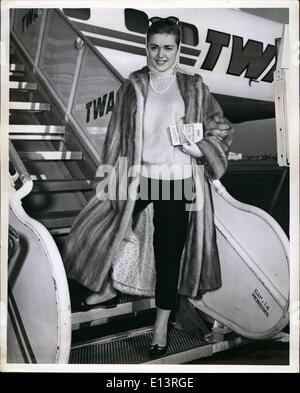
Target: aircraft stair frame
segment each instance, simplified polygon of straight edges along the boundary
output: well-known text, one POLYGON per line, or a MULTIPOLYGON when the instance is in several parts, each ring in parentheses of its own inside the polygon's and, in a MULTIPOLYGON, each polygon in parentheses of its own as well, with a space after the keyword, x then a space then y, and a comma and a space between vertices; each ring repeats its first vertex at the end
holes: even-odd
MULTIPOLYGON (((14 344, 8 347, 7 358, 15 362, 38 363, 39 358, 35 356, 36 337, 41 338, 42 332, 35 336, 36 332, 28 332, 26 319, 32 311, 32 306, 37 309, 47 321, 47 307, 54 312, 55 326, 53 330, 57 346, 49 350, 44 347, 40 356, 51 360, 55 363, 66 363, 69 358, 71 343, 71 312, 69 291, 66 276, 60 254, 53 238, 48 231, 42 224, 28 216, 22 206, 22 201, 31 191, 33 187, 33 182, 18 154, 10 141, 9 144, 9 152, 11 161, 16 171, 11 177, 11 189, 9 194, 10 216, 10 223, 18 235, 24 231, 30 231, 35 234, 35 239, 45 258, 37 264, 32 253, 28 253, 25 267, 19 267, 18 258, 19 248, 13 252, 18 256, 9 260, 8 271, 9 282, 8 287, 8 313, 10 317, 8 325, 8 337, 15 334, 14 344), (31 303, 26 297, 31 291, 21 291, 24 289, 22 281, 29 281, 34 268, 37 275, 44 267, 44 260, 47 264, 47 272, 51 287, 54 292, 54 296, 48 304, 31 303), (17 299, 21 297, 26 298, 19 310, 17 299), (16 190, 14 186, 20 178, 22 185, 16 190), (14 291, 16 282, 20 282, 17 286, 22 289, 14 291), (23 270, 21 279, 18 277, 20 270, 23 270), (18 340, 18 346, 14 345, 18 340), (25 275, 25 280, 22 279, 25 275)), ((39 285, 35 295, 43 293, 44 287, 39 285)), ((42 340, 37 340, 39 346, 42 340)), ((38 322, 36 330, 40 328, 38 322)), ((23 242, 24 237, 20 236, 23 242)))
MULTIPOLYGON (((10 111, 22 111, 31 110, 37 113, 51 109, 57 118, 61 119, 63 124, 9 124, 10 141, 10 158, 16 173, 12 175, 11 206, 27 225, 41 229, 42 237, 51 249, 47 254, 54 253, 53 276, 55 282, 57 275, 61 279, 56 282, 54 292, 64 311, 59 317, 58 325, 65 343, 59 345, 54 358, 50 358, 52 363, 121 363, 119 358, 111 356, 105 357, 105 351, 121 352, 120 341, 125 340, 125 352, 137 354, 141 350, 141 357, 122 354, 123 363, 149 363, 148 355, 142 351, 150 342, 152 328, 145 326, 94 339, 90 342, 78 343, 71 343, 71 334, 85 327, 100 327, 115 320, 124 322, 126 318, 134 319, 142 313, 154 309, 154 299, 122 296, 116 308, 108 309, 93 309, 87 312, 71 312, 71 302, 68 285, 59 251, 60 241, 68 232, 73 220, 80 210, 69 210, 69 214, 59 216, 53 211, 47 215, 36 212, 31 219, 24 210, 26 196, 55 191, 59 193, 68 191, 76 193, 81 207, 86 204, 94 189, 94 182, 92 178, 99 162, 99 152, 74 111, 74 102, 80 79, 80 73, 83 69, 85 50, 89 51, 97 62, 108 69, 114 81, 114 86, 121 84, 122 78, 85 37, 59 9, 43 10, 35 54, 30 53, 13 28, 11 34, 16 53, 24 59, 25 67, 12 66, 11 71, 18 79, 26 69, 26 65, 30 65, 34 81, 10 81, 10 88, 29 91, 29 98, 35 89, 40 90, 42 95, 50 98, 50 103, 42 102, 32 105, 14 102, 10 107, 10 111), (63 99, 53 85, 47 78, 47 74, 39 67, 45 35, 49 26, 49 18, 53 15, 74 34, 74 49, 77 53, 72 81, 67 102, 63 99), (68 179, 51 179, 39 178, 39 174, 29 174, 22 162, 46 162, 63 161, 68 179), (51 143, 54 147, 48 151, 18 151, 13 144, 24 143, 24 135, 26 143, 51 143), (52 237, 56 238, 56 245, 52 237)), ((150 363, 184 363, 249 342, 229 329, 224 329, 197 310, 203 328, 196 338, 181 330, 179 326, 172 326, 174 344, 167 356, 150 363)), ((12 19, 13 23, 22 10, 13 10, 12 19)), ((35 362, 40 363, 37 356, 34 361, 29 358, 28 363, 35 362)), ((44 363, 49 361, 41 358, 40 362, 44 363)), ((278 339, 283 339, 281 334, 278 339)), ((49 114, 49 120, 53 119, 49 114)))

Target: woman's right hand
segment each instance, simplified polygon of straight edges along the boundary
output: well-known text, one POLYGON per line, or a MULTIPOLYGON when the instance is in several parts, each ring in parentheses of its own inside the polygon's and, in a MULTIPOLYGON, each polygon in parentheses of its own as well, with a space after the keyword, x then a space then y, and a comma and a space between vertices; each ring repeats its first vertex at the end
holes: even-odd
POLYGON ((182 145, 183 152, 192 156, 195 158, 200 158, 204 155, 203 154, 197 144, 193 141, 187 137, 186 138, 188 142, 182 145))

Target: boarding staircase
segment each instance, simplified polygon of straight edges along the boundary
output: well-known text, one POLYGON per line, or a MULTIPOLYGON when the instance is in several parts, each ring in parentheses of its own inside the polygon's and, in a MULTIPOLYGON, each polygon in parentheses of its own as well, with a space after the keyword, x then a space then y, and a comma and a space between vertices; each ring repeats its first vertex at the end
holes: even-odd
MULTIPOLYGON (((77 118, 72 106, 59 90, 71 74, 60 76, 59 71, 69 69, 60 63, 55 70, 55 54, 62 63, 59 50, 51 49, 51 44, 60 42, 53 38, 51 29, 55 18, 56 30, 65 32, 66 45, 72 43, 76 45, 67 51, 66 59, 76 51, 76 57, 71 64, 75 71, 70 81, 69 91, 74 103, 81 81, 79 73, 85 71, 82 66, 84 59, 83 49, 101 65, 103 74, 111 74, 113 88, 122 82, 116 71, 110 68, 100 54, 96 54, 91 44, 60 11, 50 10, 28 17, 29 24, 39 20, 39 28, 36 32, 38 39, 35 56, 30 56, 30 43, 18 30, 17 22, 24 16, 24 10, 15 10, 12 20, 13 27, 11 37, 9 83, 9 123, 10 171, 16 189, 22 186, 22 171, 29 176, 33 184, 31 192, 22 199, 22 206, 28 215, 45 226, 60 250, 75 218, 95 192, 95 175, 100 148, 93 141, 93 134, 89 134, 82 124, 82 112, 77 118), (16 157, 21 160, 22 165, 15 165, 16 157), (44 70, 40 67, 43 60, 44 70)), ((174 321, 170 334, 170 343, 167 355, 161 359, 149 360, 147 352, 147 348, 150 343, 154 318, 155 299, 121 294, 117 306, 113 308, 96 308, 86 312, 76 311, 76 305, 87 295, 87 290, 69 280, 68 284, 71 301, 71 322, 72 338, 70 351, 63 361, 74 364, 161 363, 187 363, 246 342, 248 341, 228 329, 222 329, 214 325, 214 320, 197 312, 203 328, 194 334, 188 333, 174 321)), ((34 361, 49 363, 49 359, 39 358, 37 353, 34 361)), ((96 138, 97 143, 103 141, 104 133, 96 138)), ((93 130, 100 123, 96 119, 93 130)), ((82 108, 82 103, 77 103, 77 107, 82 108)))

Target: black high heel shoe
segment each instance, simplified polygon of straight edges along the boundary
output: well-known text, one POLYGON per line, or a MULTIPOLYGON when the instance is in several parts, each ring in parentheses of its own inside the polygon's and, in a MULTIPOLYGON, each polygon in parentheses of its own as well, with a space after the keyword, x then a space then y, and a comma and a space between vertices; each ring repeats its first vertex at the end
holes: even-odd
POLYGON ((152 359, 156 359, 162 357, 167 353, 168 347, 168 342, 166 346, 159 346, 158 344, 152 345, 150 345, 149 350, 149 357, 152 359))
POLYGON ((113 298, 106 301, 92 304, 87 304, 85 300, 80 303, 81 304, 77 306, 76 311, 84 312, 87 311, 94 309, 101 308, 109 309, 110 308, 115 308, 118 304, 119 296, 118 298, 118 295, 113 298))
POLYGON ((149 347, 149 352, 148 350, 149 357, 152 359, 156 359, 165 356, 168 350, 169 340, 169 336, 171 328, 172 330, 173 325, 170 323, 168 323, 167 334, 167 341, 165 346, 160 346, 157 344, 151 344, 149 347))

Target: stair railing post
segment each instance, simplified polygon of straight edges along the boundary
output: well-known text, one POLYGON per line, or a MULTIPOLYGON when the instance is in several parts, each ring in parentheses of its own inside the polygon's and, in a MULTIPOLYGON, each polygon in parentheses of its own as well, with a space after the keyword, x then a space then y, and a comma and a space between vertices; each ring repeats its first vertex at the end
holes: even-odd
POLYGON ((40 29, 39 34, 38 42, 37 47, 34 64, 36 68, 38 67, 41 53, 42 44, 44 36, 46 23, 47 19, 48 11, 49 10, 45 9, 43 15, 40 29))
MULTIPOLYGON (((82 41, 80 37, 77 37, 77 38, 74 43, 74 48, 78 51, 78 55, 76 61, 75 70, 69 98, 67 106, 66 114, 65 115, 65 119, 68 123, 69 117, 71 113, 73 104, 75 97, 77 89, 78 81, 81 68, 81 66, 84 54, 85 48, 84 42, 82 41)), ((63 150, 63 143, 61 142, 59 146, 59 150, 63 150)))
POLYGON ((11 30, 14 24, 15 16, 15 9, 11 9, 10 12, 10 26, 11 30))
MULTIPOLYGON (((33 187, 33 182, 29 174, 12 143, 13 142, 9 142, 9 153, 10 159, 13 165, 15 170, 19 175, 18 177, 20 177, 23 184, 16 192, 15 190, 15 195, 21 200, 31 192, 33 187)), ((17 178, 16 174, 13 174, 13 179, 17 179, 17 178)))
POLYGON ((72 108, 77 88, 78 81, 82 62, 85 48, 84 42, 82 41, 80 37, 77 37, 77 38, 74 43, 75 49, 78 50, 78 57, 77 55, 75 70, 69 98, 67 106, 66 114, 66 118, 68 118, 71 113, 72 108))

